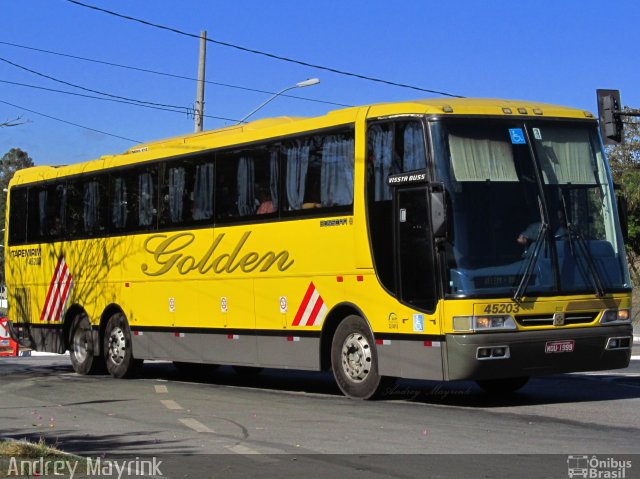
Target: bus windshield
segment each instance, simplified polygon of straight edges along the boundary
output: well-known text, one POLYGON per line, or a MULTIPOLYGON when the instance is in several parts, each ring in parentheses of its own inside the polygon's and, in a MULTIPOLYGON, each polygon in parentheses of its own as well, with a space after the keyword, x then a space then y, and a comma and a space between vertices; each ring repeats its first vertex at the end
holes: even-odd
POLYGON ((613 189, 601 145, 594 125, 580 122, 496 120, 449 120, 432 124, 437 180, 444 184, 449 205, 449 229, 443 250, 445 269, 445 293, 458 296, 508 294, 515 297, 585 292, 601 294, 630 288, 613 189))

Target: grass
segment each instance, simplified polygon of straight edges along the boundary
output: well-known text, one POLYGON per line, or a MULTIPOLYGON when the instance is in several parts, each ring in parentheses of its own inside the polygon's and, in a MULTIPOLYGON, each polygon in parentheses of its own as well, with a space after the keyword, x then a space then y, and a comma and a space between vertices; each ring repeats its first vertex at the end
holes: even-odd
POLYGON ((44 439, 40 438, 37 442, 29 442, 25 440, 20 441, 6 440, 0 440, 0 478, 5 478, 9 476, 12 457, 17 461, 38 461, 42 458, 45 461, 58 461, 80 460, 80 458, 68 454, 54 446, 48 445, 44 439))
POLYGON ((64 457, 69 457, 66 453, 56 448, 48 445, 42 437, 37 443, 25 441, 0 441, 0 457, 5 456, 9 457, 34 458, 38 458, 43 457, 47 458, 64 457))

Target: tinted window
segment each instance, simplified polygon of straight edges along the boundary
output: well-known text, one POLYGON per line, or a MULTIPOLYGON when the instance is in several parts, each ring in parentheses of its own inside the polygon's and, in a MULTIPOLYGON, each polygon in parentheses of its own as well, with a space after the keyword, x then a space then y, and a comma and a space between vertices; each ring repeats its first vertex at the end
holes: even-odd
POLYGON ((222 223, 261 215, 261 217, 277 216, 279 201, 279 183, 278 150, 274 147, 261 146, 257 147, 218 154, 216 158, 217 165, 216 198, 216 220, 222 223))
POLYGON ((63 238, 66 230, 67 214, 66 202, 67 192, 66 185, 62 183, 29 188, 28 227, 27 238, 29 242, 44 241, 55 241, 63 238))
POLYGON ((25 243, 27 240, 27 216, 26 211, 27 207, 28 195, 27 188, 15 188, 11 190, 10 201, 9 228, 9 245, 25 243))
POLYGON ((419 121, 394 121, 372 123, 367 130, 367 190, 369 235, 377 274, 383 285, 392 292, 396 292, 394 259, 396 252, 394 245, 393 229, 389 225, 393 225, 392 192, 388 184, 389 175, 405 172, 426 169, 426 159, 423 129, 419 121))
POLYGON ((285 141, 282 146, 283 158, 285 165, 283 169, 284 179, 284 193, 283 202, 285 211, 309 210, 316 208, 327 208, 339 206, 351 206, 353 202, 354 158, 354 142, 353 131, 343 133, 321 134, 285 141))

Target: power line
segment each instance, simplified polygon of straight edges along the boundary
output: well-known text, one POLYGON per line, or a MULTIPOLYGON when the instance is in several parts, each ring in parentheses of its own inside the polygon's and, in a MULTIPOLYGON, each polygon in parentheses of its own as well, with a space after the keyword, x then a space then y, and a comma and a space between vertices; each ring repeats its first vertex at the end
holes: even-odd
MULTIPOLYGON (((115 67, 179 79, 194 81, 199 81, 194 77, 185 76, 127 65, 104 61, 48 50, 2 41, 0 41, 0 44, 39 52, 89 62, 115 67)), ((273 95, 275 92, 253 88, 206 80, 205 83, 208 84, 241 90, 273 95)), ((325 100, 316 99, 294 95, 286 94, 280 95, 284 97, 307 101, 343 107, 351 107, 352 105, 325 100)))
POLYGON ((35 114, 57 121, 91 131, 96 132, 103 134, 135 143, 144 143, 141 141, 132 139, 110 133, 100 130, 88 127, 75 123, 71 122, 55 117, 20 106, 16 105, 0 99, 0 103, 2 103, 10 106, 16 108, 35 114))
MULTIPOLYGON (((326 71, 342 75, 394 86, 451 97, 461 98, 463 96, 391 81, 356 73, 349 72, 326 66, 311 63, 286 57, 217 40, 207 38, 206 41, 219 45, 259 55, 278 60, 326 71)), ((69 2, 87 8, 109 14, 117 17, 186 36, 199 39, 200 35, 187 32, 171 27, 169 27, 133 17, 125 15, 81 2, 76 0, 66 0, 69 2)))
POLYGON ((0 57, 0 60, 15 67, 52 81, 85 91, 117 99, 138 103, 160 107, 182 109, 187 110, 187 107, 177 106, 139 100, 107 93, 85 87, 56 78, 31 69, 13 62, 4 58, 0 57))
MULTIPOLYGON (((182 115, 186 112, 168 108, 160 107, 122 100, 112 98, 108 98, 72 92, 44 87, 0 79, 0 83, 2 83, 24 87, 46 91, 74 96, 84 98, 94 99, 103 101, 107 101, 141 107, 163 111, 177 113, 182 115)), ((238 123, 240 120, 228 118, 209 115, 205 115, 205 117, 212 119, 227 121, 238 123)))

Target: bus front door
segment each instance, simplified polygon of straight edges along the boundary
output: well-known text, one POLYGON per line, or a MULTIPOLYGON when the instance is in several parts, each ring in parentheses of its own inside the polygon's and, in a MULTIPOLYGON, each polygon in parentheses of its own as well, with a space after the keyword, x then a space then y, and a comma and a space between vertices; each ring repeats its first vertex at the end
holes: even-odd
POLYGON ((423 311, 434 311, 437 301, 436 277, 437 273, 434 258, 434 243, 429 220, 430 212, 428 197, 428 186, 417 186, 395 189, 395 212, 396 232, 395 236, 396 266, 396 281, 399 298, 402 302, 423 311))

